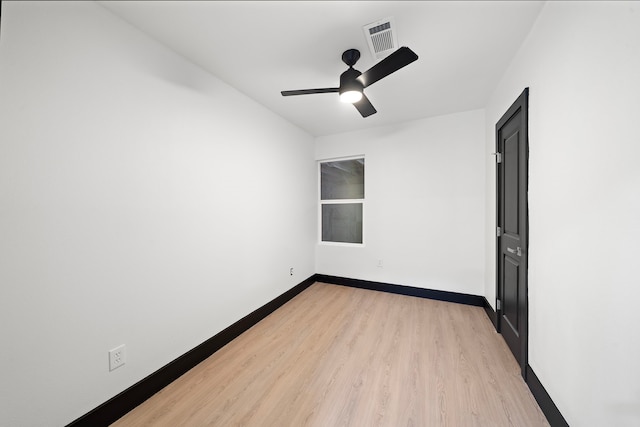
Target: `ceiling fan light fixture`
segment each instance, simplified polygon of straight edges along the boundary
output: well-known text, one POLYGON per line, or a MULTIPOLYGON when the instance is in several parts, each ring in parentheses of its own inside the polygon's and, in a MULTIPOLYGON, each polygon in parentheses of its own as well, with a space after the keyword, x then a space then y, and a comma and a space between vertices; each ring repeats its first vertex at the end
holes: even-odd
POLYGON ((340 97, 341 102, 353 104, 361 100, 363 95, 361 91, 355 90, 348 90, 350 91, 341 92, 340 97))
MULTIPOLYGON (((362 74, 359 71, 352 68, 352 64, 348 70, 341 74, 339 91, 340 99, 343 102, 352 104, 362 99, 364 86, 357 78, 362 74)), ((352 52, 358 53, 353 58, 349 57, 346 59, 357 59, 360 53, 356 50, 351 50, 344 53, 346 54, 352 52)))
POLYGON ((340 87, 294 90, 281 92, 282 96, 301 95, 338 92, 341 100, 346 103, 351 103, 361 115, 363 118, 368 117, 377 112, 375 108, 363 92, 365 88, 397 71, 418 59, 418 56, 410 49, 406 47, 401 47, 369 69, 364 74, 353 68, 360 56, 360 52, 356 49, 350 49, 344 52, 342 56, 342 61, 350 68, 340 75, 340 87))

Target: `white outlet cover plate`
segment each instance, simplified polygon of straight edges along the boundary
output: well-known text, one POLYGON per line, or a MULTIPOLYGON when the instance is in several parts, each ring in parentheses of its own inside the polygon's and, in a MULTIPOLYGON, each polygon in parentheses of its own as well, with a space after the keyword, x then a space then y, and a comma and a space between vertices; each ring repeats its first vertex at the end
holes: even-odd
POLYGON ((109 351, 109 370, 112 371, 126 363, 126 348, 124 344, 109 351))

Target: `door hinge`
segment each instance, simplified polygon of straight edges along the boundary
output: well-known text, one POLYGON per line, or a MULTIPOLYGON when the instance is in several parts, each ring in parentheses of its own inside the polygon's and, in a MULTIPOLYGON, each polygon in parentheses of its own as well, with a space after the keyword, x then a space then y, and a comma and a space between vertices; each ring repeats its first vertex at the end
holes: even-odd
POLYGON ((502 300, 498 299, 496 301, 496 310, 501 310, 501 301, 502 300))
POLYGON ((497 226, 499 227, 496 227, 496 236, 499 237, 500 237, 502 233, 501 231, 501 227, 497 226))
POLYGON ((500 152, 495 152, 497 153, 493 153, 491 154, 496 156, 496 163, 502 163, 502 157, 500 152))

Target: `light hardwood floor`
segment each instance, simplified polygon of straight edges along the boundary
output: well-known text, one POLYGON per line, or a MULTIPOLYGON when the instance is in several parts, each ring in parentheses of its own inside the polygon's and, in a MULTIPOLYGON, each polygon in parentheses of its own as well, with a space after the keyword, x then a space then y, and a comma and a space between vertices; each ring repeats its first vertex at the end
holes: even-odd
POLYGON ((118 421, 112 426, 323 426, 547 426, 546 420, 520 375, 518 366, 500 335, 496 333, 482 308, 333 285, 315 283, 272 314, 118 421))

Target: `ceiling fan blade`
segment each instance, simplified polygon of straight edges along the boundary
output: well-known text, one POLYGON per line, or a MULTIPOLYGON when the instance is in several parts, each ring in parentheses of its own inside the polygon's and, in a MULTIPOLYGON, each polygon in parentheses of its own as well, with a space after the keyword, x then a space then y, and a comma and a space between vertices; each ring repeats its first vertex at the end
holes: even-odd
POLYGON ((297 90, 281 91, 282 96, 304 95, 309 94, 330 93, 339 92, 339 88, 321 88, 317 89, 311 89, 297 90))
POLYGON ((367 117, 371 115, 376 113, 377 111, 366 96, 365 97, 364 93, 360 101, 353 103, 353 104, 363 117, 367 117))
POLYGON ((363 84, 365 88, 396 71, 417 60, 418 56, 413 51, 407 47, 401 47, 384 59, 360 75, 358 78, 363 84))

